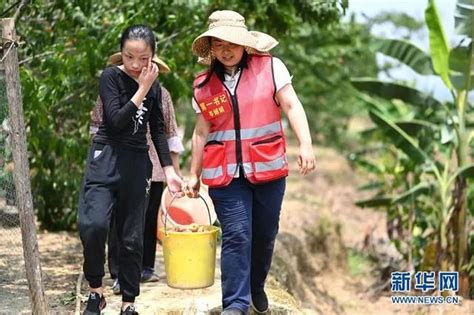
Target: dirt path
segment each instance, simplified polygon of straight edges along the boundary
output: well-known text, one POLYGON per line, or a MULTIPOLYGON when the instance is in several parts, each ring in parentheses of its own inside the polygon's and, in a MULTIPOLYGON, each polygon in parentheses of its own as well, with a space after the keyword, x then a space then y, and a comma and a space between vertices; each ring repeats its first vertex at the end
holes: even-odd
MULTIPOLYGON (((357 189, 361 182, 357 175, 349 166, 345 158, 333 150, 325 148, 317 148, 316 153, 318 158, 317 167, 317 172, 302 180, 294 176, 289 177, 286 196, 283 208, 281 224, 281 231, 286 231, 298 234, 297 230, 303 231, 301 223, 314 222, 323 222, 327 218, 341 225, 340 229, 343 242, 346 248, 361 249, 368 232, 372 230, 371 236, 373 243, 389 244, 386 232, 385 217, 384 213, 356 207, 353 202, 365 198, 357 189)), ((392 304, 389 293, 372 295, 372 285, 376 279, 367 261, 357 262, 356 257, 350 258, 344 269, 336 262, 329 266, 315 277, 318 293, 323 298, 312 305, 328 305, 336 303, 340 308, 316 307, 321 314, 418 314, 422 315, 435 314, 474 314, 474 301, 464 300, 461 305, 439 305, 418 307, 392 304)), ((383 245, 388 253, 394 256, 398 255, 394 247, 383 245)), ((294 158, 295 152, 291 147, 289 154, 294 158)))
MULTIPOLYGON (((305 228, 325 222, 339 222, 341 235, 344 247, 360 249, 369 229, 373 229, 373 239, 386 240, 384 213, 360 209, 354 206, 354 201, 362 197, 356 188, 358 184, 358 177, 349 167, 344 158, 332 150, 317 147, 318 171, 314 174, 303 179, 293 172, 288 179, 287 190, 281 216, 281 232, 294 234, 301 239, 305 239, 305 228)), ((357 256, 349 256, 349 262, 335 261, 319 270, 313 279, 300 279, 304 281, 314 280, 315 286, 311 288, 305 288, 309 298, 297 304, 293 298, 280 290, 270 281, 270 297, 273 305, 293 308, 292 312, 280 312, 280 314, 308 313, 313 314, 474 314, 474 301, 463 301, 462 306, 401 307, 392 304, 388 296, 374 296, 370 294, 370 287, 374 280, 371 270, 364 260, 357 261, 357 256)), ((77 277, 81 270, 82 258, 82 248, 76 233, 47 233, 43 232, 38 235, 47 296, 52 310, 62 313, 73 312, 75 307, 75 289, 77 277)), ((141 294, 137 301, 141 314, 192 314, 199 305, 210 310, 218 310, 220 303, 220 292, 219 269, 216 269, 215 284, 209 288, 197 290, 182 290, 172 289, 166 286, 160 247, 157 253, 156 271, 163 280, 157 283, 142 284, 141 294)), ((0 313, 20 313, 29 309, 26 279, 21 275, 22 263, 21 240, 10 235, 20 235, 18 230, 0 230, 0 313)), ((105 314, 116 314, 120 303, 120 297, 112 295, 110 288, 112 280, 104 279, 108 304, 105 314)), ((291 164, 295 166, 294 148, 290 148, 291 164)), ((83 282, 82 296, 85 300, 86 286, 83 282)), ((321 261, 321 257, 315 257, 314 262, 315 266, 321 261)))
MULTIPOLYGON (((76 299, 75 288, 82 261, 82 249, 77 236, 73 233, 52 233, 42 232, 38 234, 38 239, 41 257, 42 272, 46 296, 51 309, 61 312, 73 311, 76 299)), ((20 229, 16 228, 0 229, 0 283, 0 314, 11 314, 28 313, 30 309, 28 286, 25 273, 20 229)))

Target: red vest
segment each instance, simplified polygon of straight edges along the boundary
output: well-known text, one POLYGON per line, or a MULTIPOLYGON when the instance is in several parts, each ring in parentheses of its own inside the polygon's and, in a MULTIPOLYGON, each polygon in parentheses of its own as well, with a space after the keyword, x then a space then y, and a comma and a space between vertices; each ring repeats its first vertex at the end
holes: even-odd
POLYGON ((210 79, 201 89, 196 86, 205 79, 207 72, 197 76, 194 82, 194 97, 205 119, 211 123, 210 132, 204 148, 202 178, 203 183, 211 187, 222 187, 228 185, 241 166, 245 176, 250 182, 257 184, 271 181, 288 175, 288 166, 284 135, 281 123, 280 110, 274 99, 276 91, 273 75, 272 62, 272 56, 249 55, 248 62, 248 68, 243 68, 237 83, 234 97, 217 76, 214 72, 210 79))

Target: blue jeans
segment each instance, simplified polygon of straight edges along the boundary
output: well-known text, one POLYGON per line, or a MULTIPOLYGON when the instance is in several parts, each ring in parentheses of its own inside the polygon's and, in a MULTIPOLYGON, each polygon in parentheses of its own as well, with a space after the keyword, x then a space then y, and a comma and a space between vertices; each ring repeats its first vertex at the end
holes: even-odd
POLYGON ((222 299, 223 309, 236 308, 246 313, 250 305, 251 293, 258 293, 263 291, 266 278, 270 269, 275 239, 278 232, 280 211, 286 185, 285 178, 259 185, 252 184, 243 177, 233 179, 228 186, 221 188, 209 188, 209 194, 214 204, 222 229, 222 240, 221 263, 222 299))

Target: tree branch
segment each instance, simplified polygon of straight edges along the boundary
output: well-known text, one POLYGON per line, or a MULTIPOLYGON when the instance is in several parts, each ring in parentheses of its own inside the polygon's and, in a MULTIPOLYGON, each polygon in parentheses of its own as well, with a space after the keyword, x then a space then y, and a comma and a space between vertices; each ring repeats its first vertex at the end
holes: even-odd
POLYGON ((24 11, 23 9, 26 7, 29 2, 29 0, 21 0, 21 2, 18 7, 13 17, 15 24, 16 24, 19 19, 24 11))
MULTIPOLYGON (((56 51, 46 51, 46 52, 36 55, 29 57, 24 59, 19 62, 19 65, 22 65, 30 62, 34 59, 38 59, 52 55, 56 54, 58 52, 56 51)), ((70 47, 72 48, 68 48, 64 49, 63 53, 73 51, 77 48, 73 47, 70 47)))
POLYGON ((17 1, 17 2, 13 4, 5 10, 0 14, 0 17, 5 17, 7 13, 11 11, 16 5, 20 3, 21 0, 17 1))

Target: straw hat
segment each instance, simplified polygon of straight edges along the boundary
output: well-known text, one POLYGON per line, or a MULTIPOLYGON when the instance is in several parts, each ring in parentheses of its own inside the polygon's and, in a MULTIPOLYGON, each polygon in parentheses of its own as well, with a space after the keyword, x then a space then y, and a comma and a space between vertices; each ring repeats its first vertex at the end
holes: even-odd
MULTIPOLYGON (((170 72, 170 69, 168 65, 162 60, 155 55, 151 61, 158 65, 159 72, 163 74, 166 73, 170 72)), ((121 52, 118 52, 111 55, 108 60, 108 64, 115 65, 119 65, 123 64, 121 52)))
POLYGON ((268 51, 275 47, 279 43, 274 38, 267 34, 255 31, 248 31, 245 22, 245 18, 237 12, 228 10, 215 11, 208 17, 209 26, 208 30, 196 38, 193 42, 192 47, 193 53, 199 57, 197 62, 209 64, 212 58, 211 53, 209 37, 213 37, 246 47, 245 48, 248 54, 268 54, 268 51))

